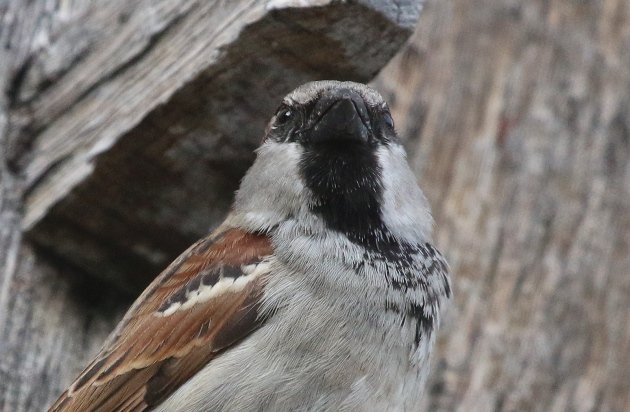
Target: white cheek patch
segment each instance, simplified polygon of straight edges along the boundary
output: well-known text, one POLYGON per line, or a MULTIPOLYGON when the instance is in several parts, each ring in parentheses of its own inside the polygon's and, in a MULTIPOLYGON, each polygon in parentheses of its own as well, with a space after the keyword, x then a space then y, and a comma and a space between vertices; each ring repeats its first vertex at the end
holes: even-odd
POLYGON ((299 177, 299 163, 304 149, 296 143, 282 143, 267 141, 257 151, 257 159, 244 177, 235 198, 233 215, 235 220, 234 225, 255 231, 267 231, 288 217, 297 213, 304 202, 303 198, 305 189, 299 177))
POLYGON ((382 217, 385 224, 393 235, 412 243, 419 243, 429 240, 433 223, 427 200, 418 186, 415 176, 408 165, 404 149, 401 145, 393 144, 378 148, 377 155, 382 170, 383 194, 383 200, 382 217))
POLYGON ((236 277, 222 276, 213 285, 206 285, 202 283, 197 289, 186 291, 185 300, 174 302, 164 309, 155 313, 159 316, 166 317, 180 311, 184 311, 193 308, 195 305, 206 302, 224 293, 234 293, 243 290, 245 286, 255 279, 264 274, 269 273, 270 263, 264 260, 257 264, 242 265, 240 268, 242 275, 236 277))

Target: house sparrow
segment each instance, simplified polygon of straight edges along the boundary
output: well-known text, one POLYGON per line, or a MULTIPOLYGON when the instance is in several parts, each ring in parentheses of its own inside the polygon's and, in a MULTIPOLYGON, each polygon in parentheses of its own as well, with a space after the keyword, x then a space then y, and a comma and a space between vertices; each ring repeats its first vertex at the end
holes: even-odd
POLYGON ((428 205, 410 169, 386 103, 378 93, 365 85, 350 82, 322 81, 305 84, 286 96, 269 125, 255 162, 243 179, 229 215, 217 231, 195 243, 158 276, 137 300, 105 344, 101 352, 52 407, 51 411, 374 411, 418 409, 442 306, 451 293, 447 266, 441 254, 429 243, 432 221, 428 205))

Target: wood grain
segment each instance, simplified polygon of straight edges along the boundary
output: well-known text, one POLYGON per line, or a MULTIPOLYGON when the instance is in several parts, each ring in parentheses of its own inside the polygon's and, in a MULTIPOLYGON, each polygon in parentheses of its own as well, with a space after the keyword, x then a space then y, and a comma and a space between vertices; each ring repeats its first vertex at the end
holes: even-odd
POLYGON ((87 7, 56 32, 48 33, 48 41, 29 55, 12 84, 9 112, 24 114, 22 127, 11 128, 11 139, 21 142, 11 159, 24 176, 25 190, 23 226, 28 238, 83 271, 136 291, 155 273, 223 217, 240 177, 250 164, 266 123, 283 95, 308 79, 338 77, 364 81, 373 77, 411 33, 418 11, 419 1, 393 2, 361 2, 237 1, 149 0, 134 2, 119 0, 87 7))
MULTIPOLYGON (((630 409, 630 255, 630 9, 627 0, 579 1, 429 0, 410 45, 381 72, 375 83, 391 103, 400 134, 405 136, 410 158, 435 212, 437 243, 453 267, 455 300, 442 328, 429 389, 422 411, 625 411, 630 409)), ((58 77, 73 76, 72 67, 89 57, 93 37, 80 31, 57 56, 78 56, 67 59, 40 58, 37 71, 19 70, 45 39, 67 36, 65 28, 90 15, 93 2, 62 2, 59 10, 50 10, 47 2, 0 2, 1 32, 0 69, 0 131, 0 155, 0 321, 0 405, 0 411, 32 411, 51 401, 85 364, 117 320, 131 295, 121 295, 111 282, 131 290, 143 283, 113 274, 101 283, 78 266, 58 257, 91 244, 79 238, 86 230, 63 224, 45 227, 46 218, 37 220, 44 245, 47 231, 60 230, 66 252, 52 253, 53 247, 37 248, 22 240, 23 192, 28 188, 31 203, 49 183, 37 175, 57 176, 55 162, 31 164, 39 143, 28 125, 35 114, 29 108, 43 89, 54 88, 58 77)), ((103 157, 89 176, 114 177, 122 182, 163 181, 118 171, 119 165, 135 161, 151 166, 170 164, 158 149, 144 150, 156 131, 168 130, 180 116, 194 130, 204 130, 208 112, 190 108, 213 103, 195 90, 214 90, 199 78, 173 88, 177 90, 134 123, 126 112, 100 120, 100 110, 92 109, 101 125, 133 139, 117 139, 122 154, 129 151, 143 155, 103 157)), ((188 146, 174 146, 190 160, 209 158, 197 175, 176 175, 175 181, 191 188, 200 188, 207 173, 227 170, 227 177, 208 183, 215 206, 188 218, 184 204, 172 209, 179 196, 162 199, 119 184, 116 192, 107 192, 108 204, 125 211, 124 199, 147 198, 182 222, 211 222, 219 218, 231 195, 228 181, 235 185, 243 170, 229 159, 247 159, 256 137, 233 143, 229 121, 213 145, 198 137, 188 146)), ((119 94, 105 92, 107 85, 135 65, 118 72, 109 65, 119 64, 123 57, 101 60, 91 57, 113 75, 94 88, 78 82, 88 99, 111 99, 119 94)), ((60 131, 65 113, 56 102, 72 102, 72 81, 68 79, 62 97, 38 104, 42 131, 56 114, 60 131)), ((261 87, 246 82, 246 87, 287 89, 303 78, 280 75, 262 65, 260 77, 273 76, 261 87)), ((233 110, 244 102, 216 92, 233 110)), ((59 135, 52 155, 74 139, 59 135)), ((186 188, 185 199, 196 203, 206 198, 186 188)), ((54 207, 43 208, 43 216, 63 216, 54 207)), ((293 56, 290 67, 311 67, 293 56)), ((129 263, 151 266, 153 261, 138 253, 140 263, 129 263)), ((165 251, 149 241, 149 254, 165 251)), ((171 131, 189 136, 188 131, 175 127, 171 131)), ((163 39, 178 29, 174 22, 163 39)), ((77 104, 74 114, 89 109, 77 104)), ((82 208, 69 208, 67 213, 80 213, 82 208)), ((250 61, 249 74, 259 66, 250 61)), ((121 234, 136 236, 137 228, 121 234)), ((337 67, 326 73, 336 78, 337 67)), ((104 102, 96 108, 111 110, 104 102)))
POLYGON ((437 243, 453 266, 455 303, 444 324, 430 389, 423 411, 630 411, 630 253, 630 23, 630 3, 624 0, 606 0, 602 2, 449 0, 428 2, 411 44, 381 73, 376 84, 390 95, 399 132, 407 137, 410 156, 435 213, 437 243))

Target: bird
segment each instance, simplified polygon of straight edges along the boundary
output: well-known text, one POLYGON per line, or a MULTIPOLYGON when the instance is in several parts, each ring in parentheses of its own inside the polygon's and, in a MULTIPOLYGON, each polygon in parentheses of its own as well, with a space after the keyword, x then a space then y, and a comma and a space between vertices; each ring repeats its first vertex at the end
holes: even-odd
POLYGON ((93 360, 49 410, 58 411, 418 411, 430 368, 430 357, 443 311, 452 294, 448 263, 432 243, 433 222, 430 207, 410 167, 387 103, 375 89, 356 82, 324 80, 302 84, 285 97, 267 127, 253 163, 242 179, 227 217, 217 229, 191 246, 169 265, 136 300, 93 360))

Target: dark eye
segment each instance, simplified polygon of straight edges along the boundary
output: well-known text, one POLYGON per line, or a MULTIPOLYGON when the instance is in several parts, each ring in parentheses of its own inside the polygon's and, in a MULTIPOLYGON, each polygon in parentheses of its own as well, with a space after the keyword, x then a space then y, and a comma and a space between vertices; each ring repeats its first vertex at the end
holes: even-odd
POLYGON ((277 112, 276 117, 276 124, 281 125, 286 123, 290 121, 295 115, 295 110, 289 107, 285 106, 284 106, 277 112))
POLYGON ((388 112, 386 112, 383 116, 383 121, 385 125, 386 125, 388 129, 394 129, 394 122, 392 117, 390 113, 388 112))

